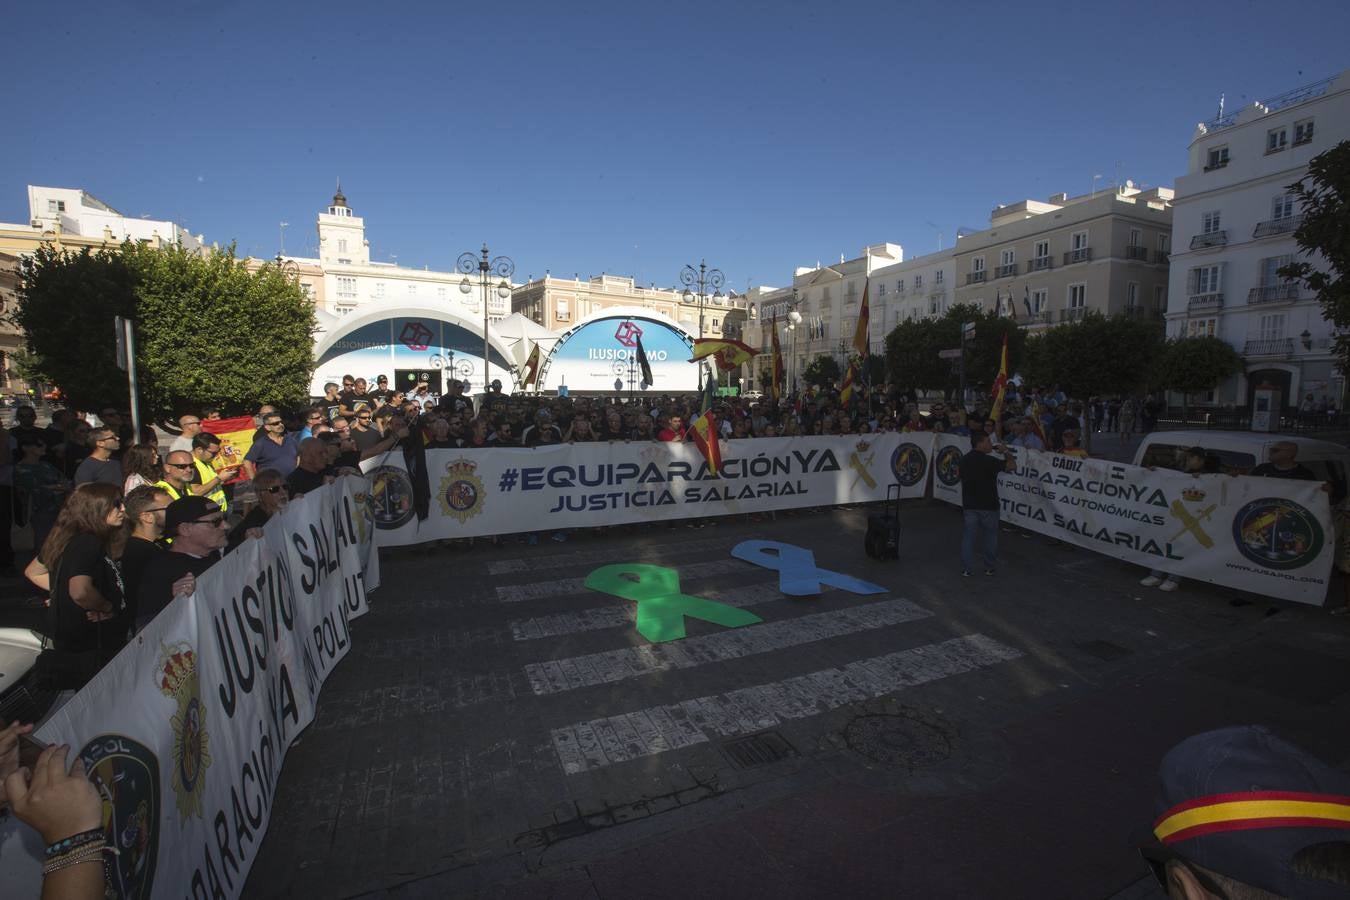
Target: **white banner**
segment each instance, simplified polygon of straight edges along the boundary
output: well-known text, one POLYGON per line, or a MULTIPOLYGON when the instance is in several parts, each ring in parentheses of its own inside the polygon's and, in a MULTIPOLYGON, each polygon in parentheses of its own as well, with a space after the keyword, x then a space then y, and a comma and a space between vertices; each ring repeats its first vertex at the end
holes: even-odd
MULTIPOLYGON (((1319 605, 1325 600, 1336 541, 1327 494, 1318 482, 1212 474, 1191 475, 1167 469, 1153 470, 1105 460, 1081 460, 1055 453, 1019 450, 1017 470, 999 477, 1001 520, 1170 575, 1218 584, 1288 600, 1319 605)), ((960 506, 959 460, 969 447, 968 438, 940 437, 934 463, 934 496, 960 506)))
POLYGON ((40 741, 69 744, 80 755, 104 800, 104 824, 119 855, 112 857, 117 897, 238 897, 266 831, 280 771, 290 744, 312 719, 322 683, 351 646, 348 620, 367 611, 366 593, 378 584, 378 556, 372 552, 373 519, 364 478, 349 477, 298 499, 265 526, 263 540, 248 540, 200 576, 194 596, 174 602, 40 730, 40 741))
POLYGON ((855 436, 744 439, 722 441, 722 477, 712 476, 694 443, 629 442, 563 444, 537 448, 427 450, 431 511, 426 521, 417 520, 412 485, 399 450, 367 461, 363 467, 371 480, 379 546, 398 546, 448 538, 607 525, 866 502, 885 499, 888 485, 900 483, 902 499, 925 496, 933 434, 885 434, 855 436))

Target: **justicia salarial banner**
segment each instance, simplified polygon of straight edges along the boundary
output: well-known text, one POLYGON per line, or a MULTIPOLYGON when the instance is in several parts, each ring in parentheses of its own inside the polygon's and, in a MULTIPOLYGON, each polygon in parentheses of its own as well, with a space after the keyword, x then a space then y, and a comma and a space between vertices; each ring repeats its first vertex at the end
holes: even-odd
MULTIPOLYGON (((44 725, 37 737, 42 741, 69 744, 103 798, 104 827, 118 852, 113 858, 113 888, 118 898, 238 897, 265 834, 280 773, 289 745, 312 719, 323 682, 351 647, 350 619, 367 612, 366 593, 378 585, 379 573, 367 479, 349 476, 292 502, 265 525, 263 540, 249 540, 197 578, 195 595, 175 601, 44 725)), ((32 865, 39 878, 41 846, 34 846, 32 865)))
POLYGON ((438 539, 722 515, 866 502, 885 499, 888 485, 899 484, 902 498, 925 496, 933 434, 891 434, 726 440, 722 444, 722 472, 714 477, 693 443, 641 442, 593 442, 526 448, 431 450, 426 453, 431 496, 430 515, 425 521, 416 519, 412 485, 399 450, 369 460, 362 466, 371 480, 379 546, 398 546, 438 539))
MULTIPOLYGON (((1204 581, 1284 599, 1320 605, 1324 602, 1336 544, 1328 495, 1319 482, 1213 474, 1192 475, 1167 469, 1153 470, 1126 464, 1023 449, 1016 451, 1017 469, 998 478, 1003 521, 1114 557, 1180 577, 1204 581)), ((968 438, 939 434, 934 453, 934 497, 961 505, 960 459, 969 450, 968 438)))

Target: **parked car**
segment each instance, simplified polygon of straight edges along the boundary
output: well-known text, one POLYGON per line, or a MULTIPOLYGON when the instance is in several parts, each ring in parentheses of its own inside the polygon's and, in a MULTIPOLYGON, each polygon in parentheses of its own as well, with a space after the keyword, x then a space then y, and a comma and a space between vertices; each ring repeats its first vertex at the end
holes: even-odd
POLYGON ((1199 446, 1204 449, 1210 469, 1227 474, 1244 475, 1259 464, 1269 461, 1269 452, 1272 445, 1287 441, 1298 445, 1297 461, 1310 469, 1320 479, 1346 486, 1350 465, 1350 449, 1337 443, 1300 436, 1244 431, 1183 430, 1149 433, 1142 441, 1133 460, 1135 465, 1182 470, 1186 452, 1191 447, 1199 446))
POLYGON ((47 713, 55 698, 53 693, 37 684, 37 659, 46 646, 46 638, 29 628, 0 627, 0 720, 6 723, 17 720, 24 722, 40 722, 47 713))

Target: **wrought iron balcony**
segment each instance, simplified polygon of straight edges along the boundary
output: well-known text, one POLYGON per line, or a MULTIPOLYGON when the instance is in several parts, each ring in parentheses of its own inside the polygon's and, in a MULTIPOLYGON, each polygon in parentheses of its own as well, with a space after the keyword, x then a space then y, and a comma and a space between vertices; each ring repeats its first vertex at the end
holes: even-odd
POLYGON ((1072 307, 1060 311, 1060 322, 1072 322, 1082 320, 1086 315, 1087 311, 1085 307, 1072 307))
POLYGON ((1126 258, 1132 260, 1147 262, 1149 253, 1148 249, 1142 246, 1126 245, 1126 258))
POLYGON ((1017 275, 1018 267, 1016 263, 1012 263, 1007 265, 1001 265, 997 267, 995 277, 998 278, 1011 277, 1017 275))
POLYGON ((1299 299, 1299 285, 1295 282, 1284 282, 1277 284, 1260 286, 1250 289, 1248 296, 1248 304, 1254 304, 1294 301, 1299 299))
POLYGON ((1028 262, 1028 273, 1038 271, 1051 269, 1053 266, 1052 257, 1048 256, 1034 258, 1028 262))
POLYGON ((1229 164, 1229 160, 1226 156, 1210 164, 1207 164, 1204 168, 1204 172, 1209 172, 1224 168, 1229 164))
POLYGON ((1244 347, 1244 356, 1267 356, 1292 355, 1294 342, 1293 338, 1277 338, 1273 339, 1247 340, 1244 347))
POLYGON ((1303 215, 1297 215, 1276 219, 1268 220, 1258 223, 1253 233, 1253 238, 1259 238, 1292 233, 1297 230, 1303 220, 1303 215))
POLYGON ((987 274, 984 270, 969 272, 966 277, 966 285, 985 283, 987 274))
POLYGON ((1069 251, 1064 254, 1064 264, 1067 265, 1088 261, 1092 259, 1090 247, 1083 247, 1069 251))
POLYGON ((1170 251, 1158 250, 1154 252, 1154 262, 1157 264, 1169 264, 1170 260, 1170 251))
POLYGON ((1193 295, 1189 296, 1188 307, 1193 310, 1200 309, 1214 309, 1221 308, 1224 303, 1224 296, 1222 292, 1212 292, 1205 294, 1193 295))
POLYGON ((1190 243, 1190 249, 1194 250, 1197 249, 1225 246, 1228 241, 1226 230, 1221 230, 1193 236, 1190 243))
POLYGON ((1019 316, 1018 321, 1023 324, 1028 326, 1051 325, 1053 320, 1051 311, 1047 310, 1039 311, 1028 316, 1019 316))
POLYGON ((1165 312, 1162 308, 1154 307, 1146 307, 1139 305, 1126 305, 1120 313, 1121 317, 1140 320, 1150 319, 1155 320, 1161 320, 1165 317, 1165 312))

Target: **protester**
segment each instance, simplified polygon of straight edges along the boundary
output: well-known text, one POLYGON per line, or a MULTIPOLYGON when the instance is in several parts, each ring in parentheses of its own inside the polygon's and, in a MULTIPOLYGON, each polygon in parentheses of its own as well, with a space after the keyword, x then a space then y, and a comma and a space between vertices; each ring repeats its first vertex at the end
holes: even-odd
POLYGON ((189 451, 170 451, 163 464, 163 478, 154 485, 164 490, 175 500, 192 495, 191 484, 195 470, 195 460, 189 451))
POLYGON ((285 484, 289 497, 293 498, 317 489, 332 481, 331 476, 325 476, 324 471, 328 465, 327 452, 323 442, 315 438, 308 438, 300 444, 299 464, 285 479, 285 484))
POLYGON ((1062 448, 1059 452, 1065 455, 1081 459, 1087 459, 1089 455, 1086 450, 1079 446, 1079 433, 1077 429, 1073 428, 1068 428, 1061 432, 1060 438, 1062 443, 1062 448))
POLYGON ((119 447, 119 438, 110 428, 100 427, 89 432, 88 441, 89 453, 79 464, 74 474, 74 480, 77 485, 95 482, 108 484, 120 490, 123 484, 122 463, 112 457, 119 447))
POLYGON ((1297 462, 1298 444, 1292 441, 1281 441, 1272 445, 1269 453, 1270 459, 1252 469, 1249 474, 1256 477, 1266 477, 1299 480, 1317 480, 1317 476, 1308 468, 1297 462))
POLYGON ((680 414, 672 414, 666 418, 666 425, 657 433, 657 440, 664 442, 682 442, 685 438, 684 420, 680 414))
POLYGON ((961 552, 963 566, 962 577, 970 577, 974 572, 977 540, 981 542, 985 576, 994 576, 998 545, 1000 504, 998 493, 998 475, 1015 467, 1015 459, 1002 445, 994 446, 989 435, 984 432, 971 432, 971 450, 963 456, 960 465, 962 491, 963 529, 961 552), (996 449, 1006 454, 1006 459, 999 460, 990 455, 996 449))
POLYGON ((40 549, 57 519, 61 506, 73 485, 44 458, 46 446, 43 436, 26 433, 18 440, 20 456, 14 467, 14 478, 16 521, 27 521, 32 526, 34 547, 40 549))
POLYGON ((68 498, 45 542, 24 573, 29 580, 50 592, 50 606, 52 650, 48 655, 48 671, 57 689, 78 689, 118 652, 126 641, 128 623, 124 616, 126 607, 116 555, 120 552, 120 531, 125 519, 119 487, 97 482, 78 486, 68 498))
POLYGON ((179 417, 178 421, 180 433, 170 444, 170 451, 179 451, 190 452, 192 447, 192 441, 195 436, 202 432, 201 417, 197 415, 186 414, 179 417))
POLYGON ((133 445, 124 452, 122 460, 123 492, 125 496, 139 486, 154 484, 163 478, 163 470, 157 448, 144 443, 133 445))
MULTIPOLYGON (((284 421, 275 411, 263 413, 262 424, 264 434, 260 440, 256 438, 245 455, 243 466, 246 478, 251 480, 260 468, 273 468, 282 473, 283 477, 288 474, 296 467, 298 459, 298 444, 293 436, 287 434, 284 421)), ((369 415, 363 411, 360 415, 369 415)))
POLYGON ((217 561, 226 542, 225 516, 211 499, 199 496, 188 496, 171 502, 165 512, 164 536, 173 542, 170 550, 152 558, 143 573, 135 601, 136 611, 135 627, 137 631, 142 630, 175 599, 188 596, 195 592, 195 579, 217 561))
MULTIPOLYGON (((263 538, 262 528, 269 519, 287 506, 288 494, 283 478, 278 471, 271 469, 259 470, 253 481, 254 488, 258 502, 228 534, 226 553, 231 552, 249 538, 263 538)), ((302 443, 302 464, 304 448, 302 443)))
POLYGON ((151 560, 163 551, 160 541, 163 535, 167 508, 173 499, 163 489, 150 485, 143 485, 130 491, 124 501, 126 525, 129 531, 121 557, 121 571, 124 595, 128 602, 128 621, 134 624, 136 617, 136 604, 143 575, 151 560))
POLYGON ((196 481, 191 487, 192 493, 199 496, 205 496, 212 500, 225 512, 228 508, 225 487, 239 472, 240 466, 226 466, 218 470, 214 469, 213 462, 220 453, 221 443, 217 434, 203 433, 194 437, 192 455, 197 476, 196 481))
MULTIPOLYGON (((1216 470, 1211 464, 1204 448, 1199 446, 1192 446, 1186 451, 1182 471, 1193 476, 1211 473, 1216 470)), ((1161 591, 1170 592, 1177 590, 1182 580, 1177 576, 1169 574, 1159 569, 1153 569, 1140 582, 1140 586, 1151 587, 1157 586, 1161 591)))

